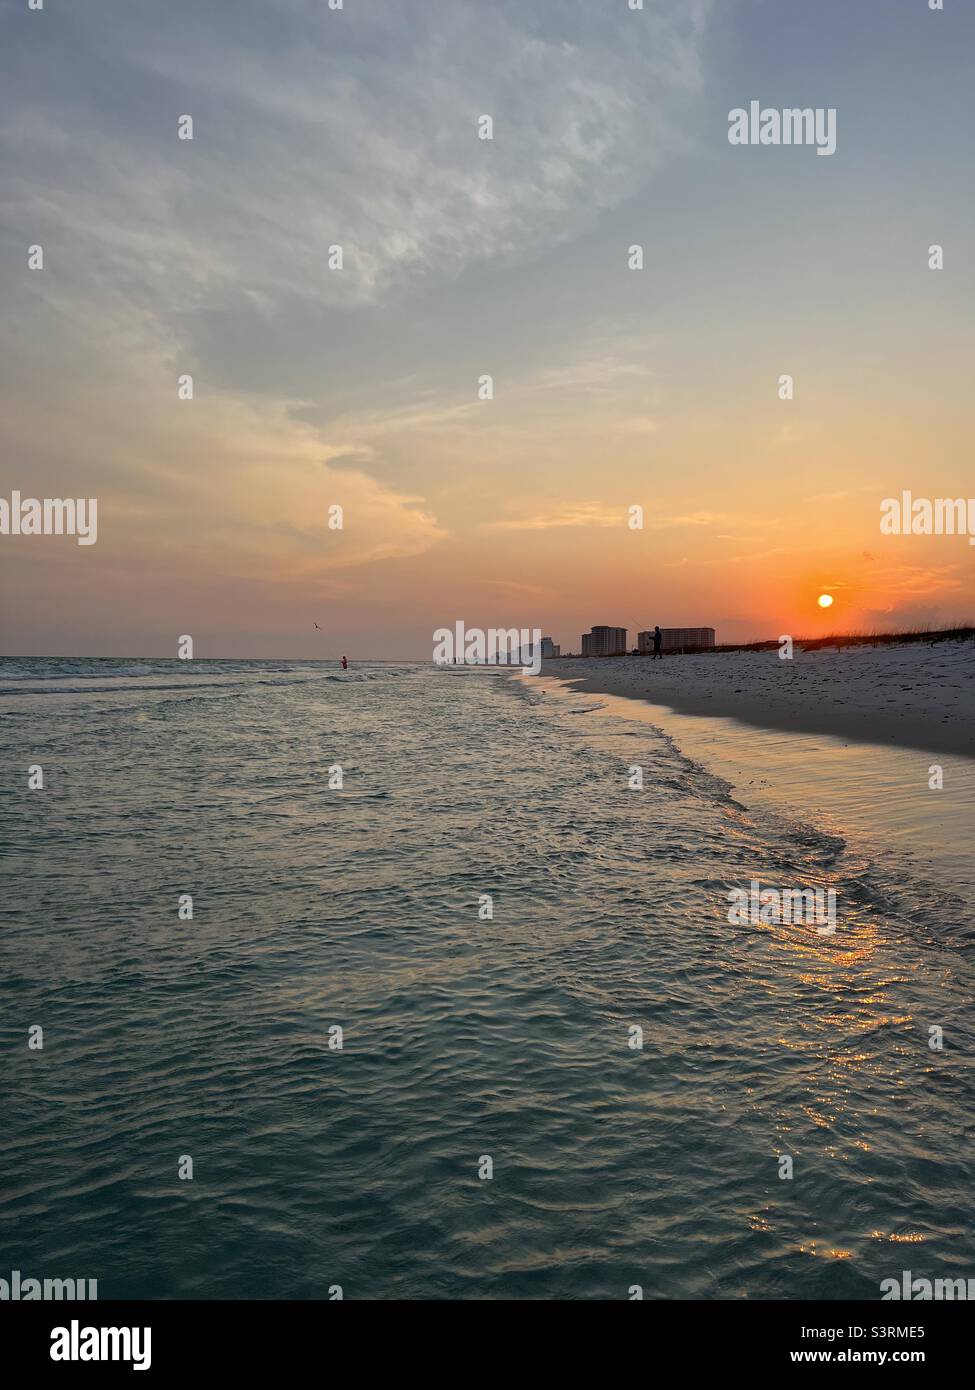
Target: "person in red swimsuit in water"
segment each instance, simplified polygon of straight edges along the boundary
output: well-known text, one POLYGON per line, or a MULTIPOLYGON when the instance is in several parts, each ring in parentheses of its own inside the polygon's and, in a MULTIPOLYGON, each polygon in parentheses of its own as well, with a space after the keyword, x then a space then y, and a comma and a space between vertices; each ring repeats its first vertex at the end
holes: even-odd
POLYGON ((341 659, 342 667, 343 670, 347 670, 348 666, 347 658, 344 654, 341 659))

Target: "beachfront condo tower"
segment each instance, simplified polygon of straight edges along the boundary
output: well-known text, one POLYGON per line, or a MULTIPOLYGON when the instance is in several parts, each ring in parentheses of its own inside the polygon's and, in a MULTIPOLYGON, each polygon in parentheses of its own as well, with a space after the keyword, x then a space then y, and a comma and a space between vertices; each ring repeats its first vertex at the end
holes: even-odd
POLYGON ((626 654, 627 629, 605 626, 594 626, 589 634, 582 634, 582 656, 608 656, 626 654))

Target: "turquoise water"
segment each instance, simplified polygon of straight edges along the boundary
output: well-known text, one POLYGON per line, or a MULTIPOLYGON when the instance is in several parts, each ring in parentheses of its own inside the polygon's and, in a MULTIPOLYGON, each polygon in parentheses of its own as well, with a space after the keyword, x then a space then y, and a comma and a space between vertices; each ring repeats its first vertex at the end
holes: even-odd
POLYGON ((746 810, 722 783, 645 722, 589 713, 599 700, 563 702, 504 674, 388 664, 336 667, 306 663, 9 661, 0 664, 0 840, 4 863, 0 995, 4 1096, 0 1146, 0 1276, 98 1278, 100 1297, 325 1297, 338 1284, 347 1298, 624 1298, 634 1283, 649 1297, 876 1298, 887 1276, 973 1277, 972 908, 963 898, 815 824, 746 810), (833 938, 802 926, 729 926, 726 890, 750 881, 837 889, 841 925, 833 938), (44 767, 44 790, 27 790, 28 765, 44 767), (632 764, 647 769, 644 791, 626 786, 632 764), (193 894, 193 920, 178 920, 179 895, 193 894), (27 1049, 30 1026, 44 1027, 44 1051, 27 1049), (929 1026, 944 1027, 944 1051, 928 1048, 929 1026), (793 1156, 794 1178, 780 1181, 778 1156, 793 1156), (193 1157, 193 1180, 178 1180, 180 1156, 193 1157), (483 894, 493 897, 493 920, 478 919, 483 894), (342 1051, 328 1047, 332 1026, 345 1030, 342 1051), (493 1178, 478 1180, 481 1156, 493 1158, 493 1178), (631 1026, 643 1028, 643 1050, 628 1047, 631 1026), (333 765, 343 768, 343 789, 328 787, 333 765))

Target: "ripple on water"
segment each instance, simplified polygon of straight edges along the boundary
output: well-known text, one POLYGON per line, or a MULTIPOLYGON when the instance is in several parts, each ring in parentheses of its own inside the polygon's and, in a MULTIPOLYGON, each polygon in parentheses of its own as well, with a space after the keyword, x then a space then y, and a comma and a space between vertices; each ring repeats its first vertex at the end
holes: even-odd
POLYGON ((753 803, 661 731, 589 706, 569 713, 507 680, 377 665, 344 677, 291 663, 234 663, 172 692, 158 667, 43 672, 22 663, 0 680, 18 684, 16 726, 3 719, 9 765, 19 765, 24 738, 51 773, 43 805, 8 791, 0 806, 0 834, 16 885, 3 904, 0 1022, 11 1061, 0 1228, 12 1267, 98 1278, 102 1297, 321 1297, 337 1281, 350 1297, 623 1297, 634 1282, 650 1297, 878 1297, 879 1282, 909 1265, 943 1276, 973 1272, 970 911, 962 894, 898 873, 841 821, 753 803), (753 878, 837 889, 842 929, 831 939, 797 926, 729 926, 726 891, 753 878), (636 761, 651 770, 643 793, 629 792, 626 771, 636 761), (43 1054, 22 1045, 31 1022, 45 1026, 43 1054), (193 893, 193 921, 177 919, 179 894, 193 893), (193 1182, 176 1177, 181 1154, 194 1157, 193 1182), (328 788, 328 768, 344 766, 344 791, 328 788), (928 1047, 931 1025, 944 1028, 944 1050, 928 1047), (779 1179, 779 1157, 792 1157, 794 1178, 779 1179), (477 1178, 482 1155, 495 1164, 491 1181, 477 1178), (328 1047, 332 1026, 344 1029, 343 1050, 328 1047))

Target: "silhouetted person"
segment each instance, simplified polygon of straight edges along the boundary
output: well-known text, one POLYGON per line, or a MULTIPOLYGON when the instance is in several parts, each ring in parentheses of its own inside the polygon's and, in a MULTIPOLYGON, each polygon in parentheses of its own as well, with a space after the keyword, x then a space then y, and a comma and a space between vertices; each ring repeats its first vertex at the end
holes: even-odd
POLYGON ((347 670, 348 664, 347 659, 345 655, 343 655, 341 661, 343 670, 347 670))
POLYGON ((652 661, 662 657, 662 632, 659 625, 655 625, 653 636, 653 652, 652 661))

